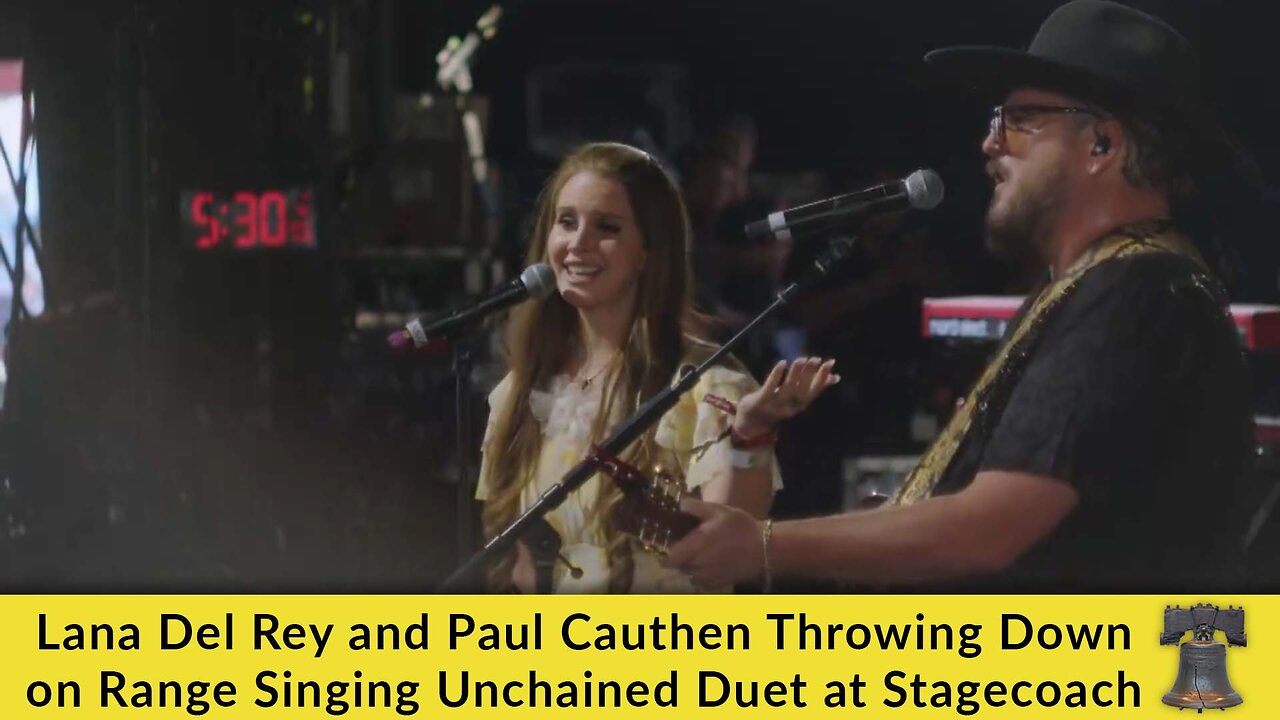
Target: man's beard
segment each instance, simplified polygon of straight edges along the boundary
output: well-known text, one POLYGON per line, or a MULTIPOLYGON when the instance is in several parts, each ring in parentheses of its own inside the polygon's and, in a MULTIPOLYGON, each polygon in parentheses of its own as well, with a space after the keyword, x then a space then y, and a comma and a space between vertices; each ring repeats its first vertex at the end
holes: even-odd
POLYGON ((986 217, 986 245, 989 251, 998 258, 1017 262, 1034 260, 1045 261, 1043 254, 1050 240, 1047 236, 1057 217, 1065 176, 1059 166, 1034 184, 1027 184, 1005 199, 1004 205, 997 207, 994 196, 986 217))

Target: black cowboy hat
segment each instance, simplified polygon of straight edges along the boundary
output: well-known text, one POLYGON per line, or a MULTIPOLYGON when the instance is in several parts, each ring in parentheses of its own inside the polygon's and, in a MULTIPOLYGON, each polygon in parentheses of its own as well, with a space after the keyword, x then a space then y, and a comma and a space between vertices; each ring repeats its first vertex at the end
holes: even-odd
POLYGON ((1222 127, 1199 93, 1199 61, 1188 40, 1163 21, 1125 5, 1101 0, 1074 0, 1058 8, 1044 22, 1027 50, 981 46, 962 46, 939 49, 926 54, 925 61, 947 79, 978 87, 996 97, 1018 87, 1033 87, 1067 94, 1121 117, 1135 117, 1166 131, 1182 133, 1194 150, 1194 159, 1204 173, 1233 175, 1238 181, 1256 170, 1250 158, 1222 127))

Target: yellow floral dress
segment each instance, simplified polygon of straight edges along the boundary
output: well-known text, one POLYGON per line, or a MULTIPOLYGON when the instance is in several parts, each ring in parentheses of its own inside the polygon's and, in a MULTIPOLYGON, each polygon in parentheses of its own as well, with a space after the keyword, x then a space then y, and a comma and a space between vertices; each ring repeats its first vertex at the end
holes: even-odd
MULTIPOLYGON (((720 437, 732 418, 703 399, 708 393, 735 402, 759 386, 749 374, 725 367, 712 367, 702 377, 692 391, 684 394, 677 405, 660 420, 654 438, 669 467, 679 466, 688 489, 693 492, 712 479, 731 472, 726 438, 695 456, 693 450, 720 437)), ((592 383, 585 389, 562 374, 553 378, 548 389, 530 391, 529 408, 542 427, 542 447, 533 481, 524 487, 521 508, 526 508, 584 458, 592 442, 591 433, 605 383, 592 383)), ((546 518, 562 539, 562 554, 571 566, 582 570, 581 578, 571 576, 564 561, 555 564, 553 586, 556 593, 606 593, 609 573, 605 538, 599 514, 593 511, 607 478, 597 474, 546 518)), ((684 593, 697 591, 685 575, 661 565, 656 555, 636 550, 632 593, 684 593)), ((475 498, 483 501, 489 496, 491 471, 488 449, 495 413, 505 402, 511 384, 509 375, 489 394, 490 418, 475 498)), ((776 458, 770 458, 774 492, 783 487, 776 458)))

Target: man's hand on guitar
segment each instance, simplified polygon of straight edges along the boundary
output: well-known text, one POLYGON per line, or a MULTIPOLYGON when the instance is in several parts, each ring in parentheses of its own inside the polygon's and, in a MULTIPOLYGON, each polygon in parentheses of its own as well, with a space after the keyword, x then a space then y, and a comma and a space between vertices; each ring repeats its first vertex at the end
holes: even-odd
POLYGON ((719 587, 761 578, 764 567, 764 549, 761 523, 744 511, 733 507, 686 498, 681 502, 681 510, 700 519, 702 523, 670 548, 665 564, 687 574, 700 587, 719 587))

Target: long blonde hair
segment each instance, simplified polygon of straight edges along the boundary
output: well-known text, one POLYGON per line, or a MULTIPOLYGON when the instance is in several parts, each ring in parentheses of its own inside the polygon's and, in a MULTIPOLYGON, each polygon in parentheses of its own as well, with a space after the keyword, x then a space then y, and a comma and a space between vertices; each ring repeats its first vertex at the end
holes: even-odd
MULTIPOLYGON (((642 399, 650 397, 672 381, 687 347, 687 342, 702 325, 691 304, 691 274, 688 260, 690 236, 687 212, 679 190, 670 177, 648 153, 620 143, 592 143, 571 152, 542 190, 537 207, 526 264, 548 261, 548 237, 553 226, 558 195, 568 180, 581 172, 592 172, 617 181, 624 187, 641 234, 646 259, 640 271, 634 314, 618 363, 610 374, 594 430, 595 438, 600 439, 607 423, 631 413, 642 399)), ((577 310, 555 292, 546 298, 526 303, 512 311, 507 328, 506 351, 511 386, 503 406, 497 408, 488 446, 491 490, 482 515, 487 538, 504 528, 518 514, 523 487, 532 479, 541 447, 541 430, 527 403, 531 389, 543 387, 570 362, 579 331, 577 310)), ((610 567, 609 592, 626 592, 630 587, 634 566, 630 541, 616 529, 612 512, 620 495, 610 483, 603 483, 596 511, 602 513, 610 567)), ((492 567, 489 582, 496 591, 508 588, 513 555, 492 567)), ((652 447, 652 430, 628 455, 639 463, 652 447)))

